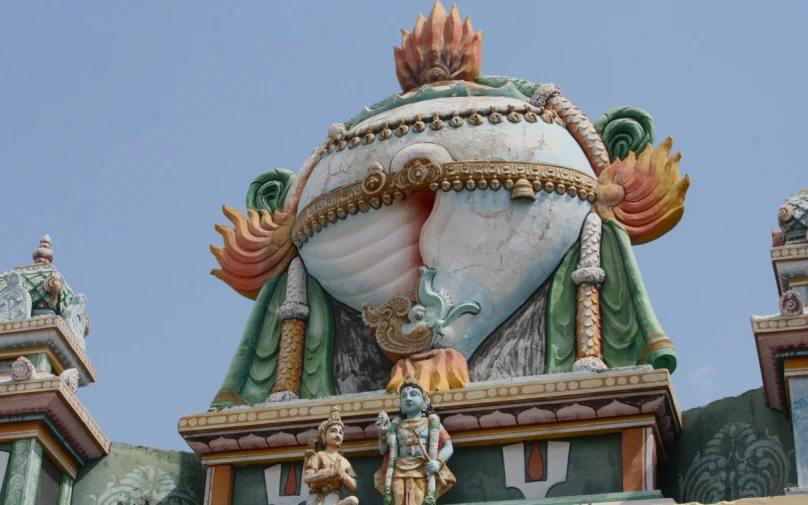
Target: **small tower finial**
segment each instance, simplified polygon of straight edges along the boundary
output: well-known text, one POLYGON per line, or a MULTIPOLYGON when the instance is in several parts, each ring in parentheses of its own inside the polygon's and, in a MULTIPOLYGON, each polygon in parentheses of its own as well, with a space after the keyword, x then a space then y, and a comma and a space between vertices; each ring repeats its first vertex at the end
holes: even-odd
POLYGON ((51 246, 52 245, 51 238, 46 234, 41 239, 38 248, 34 251, 33 256, 34 262, 37 264, 49 264, 53 262, 54 256, 51 246))

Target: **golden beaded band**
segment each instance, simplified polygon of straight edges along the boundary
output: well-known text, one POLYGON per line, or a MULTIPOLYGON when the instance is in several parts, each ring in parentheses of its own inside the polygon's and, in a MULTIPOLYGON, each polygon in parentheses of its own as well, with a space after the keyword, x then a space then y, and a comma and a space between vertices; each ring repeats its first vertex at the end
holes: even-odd
POLYGON ((591 202, 596 201, 598 188, 597 179, 574 169, 551 165, 528 162, 485 161, 451 162, 441 164, 431 163, 425 160, 416 160, 394 174, 384 172, 380 164, 375 163, 362 181, 345 186, 315 199, 299 213, 293 224, 292 235, 295 245, 299 248, 312 236, 331 224, 355 214, 403 200, 415 193, 426 190, 437 191, 488 189, 497 190, 501 188, 512 192, 512 198, 535 199, 535 193, 542 192, 564 194, 591 202))
POLYGON ((494 106, 486 108, 468 108, 447 113, 419 114, 381 122, 361 127, 328 140, 325 146, 318 154, 320 160, 332 153, 371 144, 375 141, 383 142, 395 136, 401 137, 411 133, 416 134, 428 131, 438 131, 445 128, 456 129, 465 125, 478 126, 484 123, 495 125, 521 122, 555 124, 563 128, 567 127, 564 121, 554 110, 525 104, 520 105, 494 106))

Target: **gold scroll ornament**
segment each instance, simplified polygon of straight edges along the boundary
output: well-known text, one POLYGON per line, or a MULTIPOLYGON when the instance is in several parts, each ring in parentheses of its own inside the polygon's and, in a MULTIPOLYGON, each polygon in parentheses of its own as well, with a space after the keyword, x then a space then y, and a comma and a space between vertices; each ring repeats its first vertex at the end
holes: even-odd
POLYGON ((528 162, 490 161, 462 161, 439 164, 417 160, 392 174, 385 172, 380 164, 375 163, 362 181, 342 187, 314 200, 300 212, 293 224, 291 234, 295 244, 300 247, 323 228, 355 214, 403 200, 420 191, 455 191, 483 189, 512 191, 515 186, 523 199, 527 189, 537 192, 564 194, 591 202, 596 202, 599 182, 593 177, 568 167, 528 162))

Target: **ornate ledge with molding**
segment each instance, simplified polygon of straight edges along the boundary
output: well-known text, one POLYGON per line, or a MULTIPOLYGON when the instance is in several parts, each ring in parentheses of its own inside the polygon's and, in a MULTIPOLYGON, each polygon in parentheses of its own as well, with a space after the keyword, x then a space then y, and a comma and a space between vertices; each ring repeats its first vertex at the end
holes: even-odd
POLYGON ((772 248, 771 255, 772 260, 808 259, 808 245, 804 244, 796 244, 792 245, 786 245, 772 248))
POLYGON ((87 460, 94 459, 107 454, 110 448, 109 440, 79 400, 68 384, 57 377, 52 378, 0 384, 0 412, 6 416, 10 415, 16 419, 14 423, 0 423, 0 441, 11 441, 23 438, 37 438, 45 450, 62 471, 75 478, 77 467, 87 460), (25 415, 42 414, 41 418, 26 420, 25 415))
POLYGON ((53 316, 40 317, 0 322, 0 359, 10 359, 25 355, 44 353, 49 357, 56 373, 59 374, 68 369, 75 368, 79 373, 79 386, 85 386, 96 380, 97 372, 85 351, 61 317, 53 316))
POLYGON ((785 407, 782 380, 782 372, 781 353, 789 350, 802 349, 808 349, 808 314, 790 316, 778 314, 765 316, 752 316, 751 321, 759 359, 759 363, 768 405, 772 408, 783 411, 785 407))
MULTIPOLYGON (((668 370, 653 370, 649 365, 596 372, 566 373, 468 384, 464 389, 432 394, 431 400, 457 446, 502 443, 530 436, 553 438, 619 431, 634 427, 652 427, 660 450, 674 442, 681 428, 680 412, 668 370)), ((350 454, 371 454, 376 448, 378 435, 374 422, 380 409, 395 414, 399 403, 398 396, 380 392, 232 408, 183 417, 179 422, 179 432, 206 465, 281 461, 301 457, 308 441, 324 414, 337 406, 346 425, 344 451, 350 454)))

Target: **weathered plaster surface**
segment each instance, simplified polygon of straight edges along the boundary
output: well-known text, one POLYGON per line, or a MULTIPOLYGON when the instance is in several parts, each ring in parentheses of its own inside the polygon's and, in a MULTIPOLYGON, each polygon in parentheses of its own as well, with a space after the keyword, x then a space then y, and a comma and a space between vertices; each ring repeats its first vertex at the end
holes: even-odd
POLYGON ((454 300, 473 300, 481 306, 480 314, 462 316, 450 327, 454 335, 440 344, 453 347, 468 357, 487 335, 513 313, 543 284, 558 265, 566 252, 578 239, 582 224, 592 204, 567 195, 540 193, 535 201, 511 201, 509 192, 499 191, 450 192, 437 194, 435 207, 421 234, 421 252, 426 265, 437 271, 432 287, 454 300))
MULTIPOLYGON (((794 441, 790 423, 781 413, 766 406, 763 389, 759 388, 735 397, 722 399, 705 406, 683 412, 682 433, 675 445, 668 452, 667 457, 658 464, 659 486, 665 496, 673 498, 679 503, 716 503, 745 497, 783 495, 785 488, 796 486, 797 479, 794 456, 794 441)), ((770 503, 766 501, 739 501, 738 504, 770 503)))
POLYGON ((124 444, 112 444, 111 452, 106 457, 91 461, 80 471, 73 488, 73 504, 116 505, 121 501, 125 503, 135 503, 138 497, 152 497, 150 503, 175 503, 179 505, 202 505, 205 485, 205 471, 195 454, 176 451, 168 451, 124 444))
POLYGON ((362 317, 360 313, 329 296, 329 300, 332 312, 334 324, 334 337, 333 366, 335 393, 341 395, 366 391, 383 390, 386 386, 390 379, 390 371, 393 364, 381 351, 375 343, 375 337, 362 321, 362 317))
POLYGON ((537 375, 541 375, 545 372, 546 309, 550 283, 546 282, 518 310, 490 335, 486 338, 469 359, 469 371, 471 379, 476 382, 537 375))

